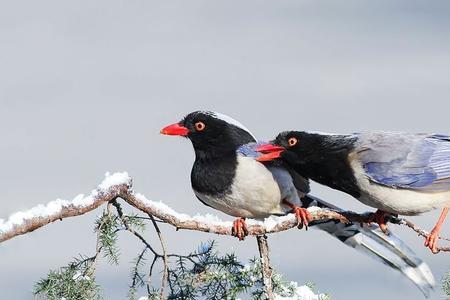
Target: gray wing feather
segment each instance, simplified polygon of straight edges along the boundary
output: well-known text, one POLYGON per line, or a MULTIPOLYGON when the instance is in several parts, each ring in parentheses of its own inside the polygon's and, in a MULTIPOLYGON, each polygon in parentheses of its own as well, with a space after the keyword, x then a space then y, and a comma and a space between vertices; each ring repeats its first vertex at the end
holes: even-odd
POLYGON ((399 188, 413 189, 425 191, 442 191, 450 189, 450 137, 442 135, 416 134, 377 132, 358 134, 358 141, 355 146, 355 152, 364 169, 365 173, 371 181, 384 185, 399 188))
POLYGON ((295 185, 293 178, 289 172, 284 167, 268 165, 267 168, 269 169, 278 185, 279 189, 280 189, 281 199, 284 199, 288 201, 292 204, 299 206, 303 205, 302 204, 300 197, 302 197, 306 194, 305 191, 300 191, 300 195, 295 185))

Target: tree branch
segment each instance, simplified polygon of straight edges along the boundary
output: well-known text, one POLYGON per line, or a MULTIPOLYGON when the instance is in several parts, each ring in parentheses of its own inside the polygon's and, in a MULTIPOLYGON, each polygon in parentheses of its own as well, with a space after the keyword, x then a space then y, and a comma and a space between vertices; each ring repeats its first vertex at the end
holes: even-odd
MULTIPOLYGON (((224 222, 214 215, 198 216, 192 217, 175 211, 163 203, 148 200, 145 196, 132 191, 132 178, 126 173, 116 173, 112 175, 108 174, 101 184, 87 197, 80 195, 71 201, 57 199, 45 205, 39 205, 27 211, 15 213, 6 221, 0 219, 0 243, 20 235, 28 233, 57 220, 82 215, 97 208, 104 203, 111 201, 119 197, 137 209, 179 229, 193 230, 224 235, 231 235, 232 222, 224 222)), ((247 221, 249 235, 255 236, 283 231, 297 226, 297 220, 294 214, 278 217, 273 216, 261 221, 251 220, 247 221)), ((307 209, 311 213, 313 221, 328 219, 334 219, 346 223, 358 214, 350 212, 338 212, 331 210, 311 207, 307 209)), ((439 249, 443 251, 450 251, 449 247, 439 249)), ((398 223, 406 226, 404 222, 398 223)))
POLYGON ((272 268, 270 262, 269 253, 269 249, 266 235, 259 235, 256 237, 260 256, 261 264, 263 281, 265 298, 268 300, 273 300, 274 298, 272 282, 272 268))
MULTIPOLYGON (((86 270, 86 274, 82 274, 92 277, 97 267, 98 259, 101 252, 102 248, 100 241, 101 231, 105 223, 104 219, 99 225, 98 228, 96 240, 96 252, 94 256, 92 257, 92 261, 90 267, 86 270)), ((108 214, 111 215, 111 203, 108 203, 107 210, 108 214)))
POLYGON ((168 280, 168 261, 167 250, 165 242, 161 232, 157 223, 153 215, 149 214, 148 215, 151 220, 160 241, 161 246, 163 253, 163 257, 162 255, 163 261, 163 275, 160 292, 160 299, 164 299, 164 293, 168 280))

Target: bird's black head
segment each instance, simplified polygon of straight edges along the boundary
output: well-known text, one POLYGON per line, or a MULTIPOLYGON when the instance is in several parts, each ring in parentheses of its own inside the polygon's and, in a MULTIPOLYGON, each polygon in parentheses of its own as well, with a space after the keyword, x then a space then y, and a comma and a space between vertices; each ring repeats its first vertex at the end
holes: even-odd
POLYGON ((302 131, 285 131, 278 134, 276 138, 268 144, 260 146, 257 150, 264 154, 257 160, 262 161, 271 161, 280 158, 291 164, 297 164, 302 162, 309 154, 313 154, 320 146, 323 140, 321 135, 302 131))
POLYGON ((219 113, 207 111, 195 111, 185 116, 180 122, 167 126, 161 130, 161 134, 185 136, 190 139, 197 155, 217 156, 221 156, 227 153, 233 153, 241 146, 247 143, 256 141, 249 131, 242 124, 227 116, 219 113))
POLYGON ((308 155, 311 151, 315 151, 320 144, 321 140, 317 134, 313 134, 301 131, 285 131, 278 134, 276 138, 271 142, 275 145, 283 147, 286 150, 281 153, 281 157, 286 161, 290 163, 299 163, 302 158, 308 155))

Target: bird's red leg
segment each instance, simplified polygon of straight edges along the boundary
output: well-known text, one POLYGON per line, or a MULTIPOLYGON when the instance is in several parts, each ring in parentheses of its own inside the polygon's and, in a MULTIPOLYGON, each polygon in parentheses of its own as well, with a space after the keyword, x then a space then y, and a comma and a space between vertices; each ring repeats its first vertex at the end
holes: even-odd
POLYGON ((432 252, 432 253, 436 254, 440 251, 437 249, 437 245, 439 237, 439 233, 441 229, 443 223, 448 213, 449 209, 450 208, 446 207, 442 211, 437 223, 436 224, 429 235, 427 237, 424 244, 427 248, 428 246, 432 252))
POLYGON ((302 208, 296 205, 295 205, 284 199, 283 199, 282 203, 286 205, 291 208, 296 216, 297 220, 297 225, 299 229, 303 228, 303 224, 304 225, 306 230, 308 229, 309 222, 313 220, 312 216, 306 208, 302 208))
POLYGON ((388 214, 384 211, 380 210, 378 210, 374 213, 370 214, 367 220, 367 224, 368 223, 376 222, 379 226, 382 231, 386 234, 388 234, 387 224, 385 219, 388 214))
POLYGON ((245 218, 239 218, 233 221, 232 234, 232 235, 236 237, 241 241, 245 239, 246 238, 244 237, 248 235, 248 231, 247 226, 245 222, 245 218))

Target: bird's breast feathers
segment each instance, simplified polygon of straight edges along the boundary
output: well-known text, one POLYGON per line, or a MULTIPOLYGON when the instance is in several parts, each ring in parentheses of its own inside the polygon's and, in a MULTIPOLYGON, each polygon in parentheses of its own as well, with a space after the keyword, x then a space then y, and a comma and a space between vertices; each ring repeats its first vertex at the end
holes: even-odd
POLYGON ((261 163, 249 157, 237 156, 237 163, 235 175, 231 187, 227 193, 223 195, 208 195, 200 193, 194 190, 195 194, 203 201, 212 207, 230 215, 239 217, 263 218, 273 214, 284 214, 285 212, 281 204, 281 194, 280 189, 271 172, 261 163))

